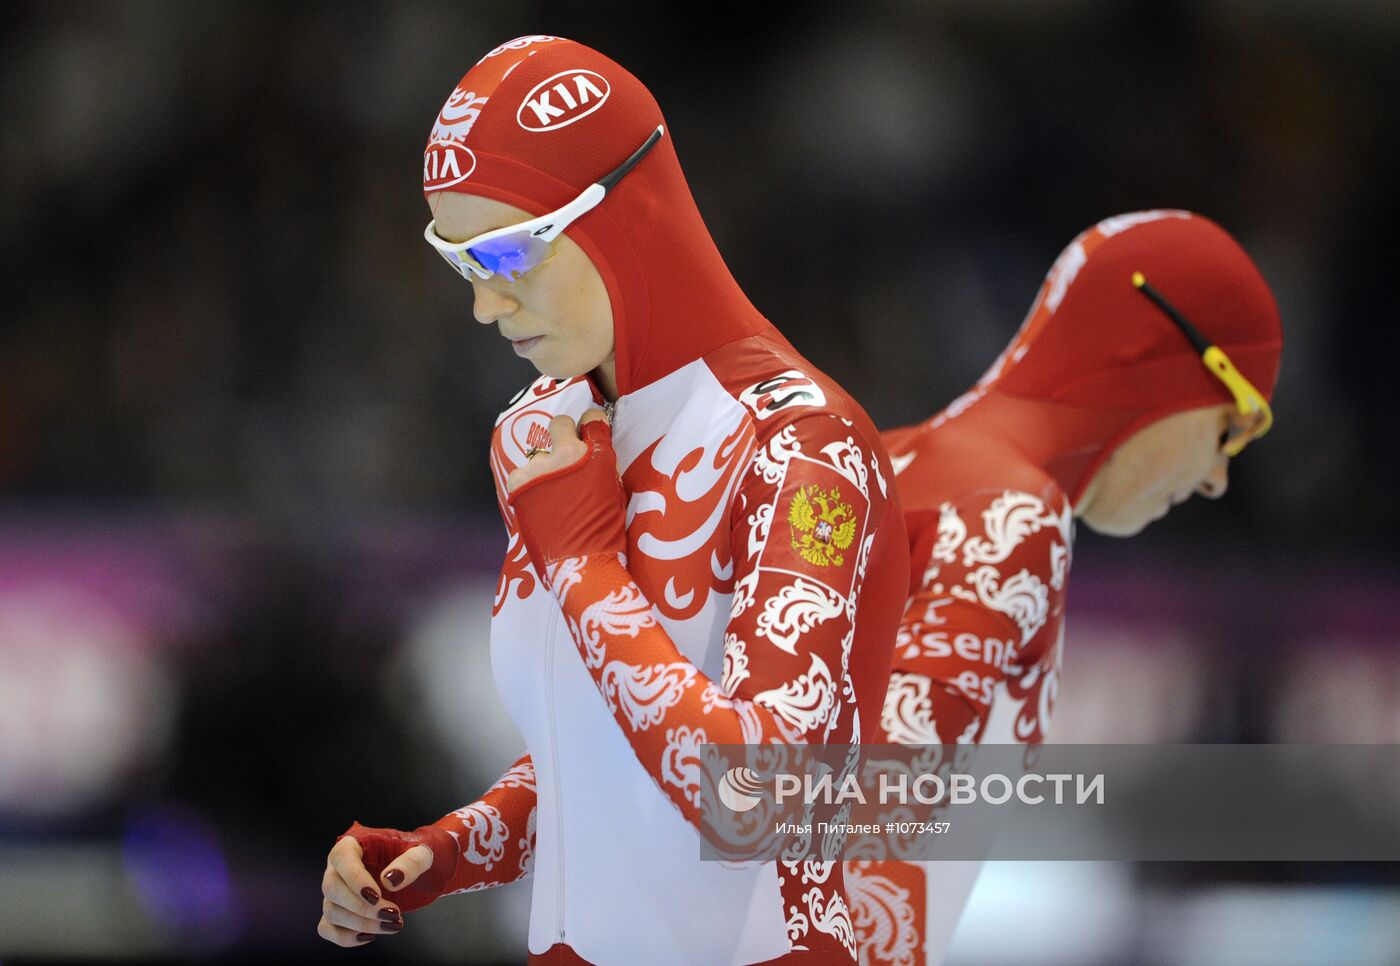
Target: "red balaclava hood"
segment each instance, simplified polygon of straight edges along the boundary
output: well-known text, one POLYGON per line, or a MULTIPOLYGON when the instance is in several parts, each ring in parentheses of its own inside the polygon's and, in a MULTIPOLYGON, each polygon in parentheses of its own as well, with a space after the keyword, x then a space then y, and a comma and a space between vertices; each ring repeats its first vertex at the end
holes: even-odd
MULTIPOLYGON (((664 120, 653 97, 637 78, 600 53, 564 38, 526 35, 489 51, 461 80, 438 116, 424 156, 424 191, 458 191, 494 198, 538 216, 561 207, 629 157, 664 120)), ((691 196, 667 127, 659 143, 593 208, 565 231, 590 257, 606 284, 612 306, 619 394, 633 392, 722 345, 759 332, 768 324, 739 289, 714 245, 691 196)))
POLYGON ((1233 401, 1229 389, 1208 371, 1183 332, 1131 283, 1137 271, 1196 327, 1207 340, 1223 349, 1239 369, 1267 398, 1272 398, 1282 343, 1279 315, 1271 291, 1250 258, 1228 233, 1207 218, 1185 211, 1159 210, 1126 214, 1107 219, 1081 234, 1061 253, 1048 274, 1019 333, 970 394, 944 412, 942 421, 957 416, 968 430, 1010 436, 1027 456, 1060 483, 1074 504, 1099 467, 1125 439, 1148 424, 1175 412, 1233 401), (1034 432, 1017 432, 1029 424, 1034 432))

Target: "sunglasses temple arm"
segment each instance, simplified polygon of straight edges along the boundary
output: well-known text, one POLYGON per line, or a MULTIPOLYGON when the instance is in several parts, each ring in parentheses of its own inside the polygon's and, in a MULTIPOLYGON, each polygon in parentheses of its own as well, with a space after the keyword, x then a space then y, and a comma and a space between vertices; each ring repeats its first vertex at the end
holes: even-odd
POLYGON ((616 169, 599 179, 597 183, 603 187, 605 193, 613 188, 621 178, 629 172, 656 144, 664 132, 664 126, 659 125, 638 149, 616 169))
POLYGON ((535 236, 546 242, 553 242, 573 222, 599 204, 606 195, 606 190, 596 182, 587 188, 573 201, 555 212, 554 222, 544 231, 535 236))
POLYGON ((1200 354, 1207 368, 1229 389, 1235 400, 1237 409, 1243 416, 1258 412, 1263 414, 1264 422, 1263 428, 1256 436, 1261 436, 1272 426, 1273 418, 1271 408, 1265 398, 1239 371, 1224 351, 1206 340, 1185 317, 1148 283, 1142 272, 1133 272, 1131 283, 1172 320, 1187 337, 1200 354))
POLYGON ((664 126, 658 126, 638 150, 634 153, 616 169, 585 189, 575 200, 556 212, 557 217, 547 230, 536 236, 545 241, 553 241, 573 222, 599 204, 611 188, 639 162, 658 142, 664 131, 664 126))
POLYGON ((1139 290, 1175 323, 1187 337, 1192 344, 1203 357, 1211 346, 1194 326, 1148 283, 1141 272, 1135 272, 1132 277, 1132 284, 1139 290))

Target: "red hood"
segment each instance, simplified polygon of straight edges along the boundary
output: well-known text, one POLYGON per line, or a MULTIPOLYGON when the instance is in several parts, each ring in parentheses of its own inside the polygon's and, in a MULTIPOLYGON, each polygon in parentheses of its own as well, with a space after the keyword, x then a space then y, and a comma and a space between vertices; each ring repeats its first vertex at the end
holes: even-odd
MULTIPOLYGON (((424 158, 424 191, 458 191, 494 198, 538 216, 561 206, 623 161, 665 120, 653 97, 637 78, 597 51, 563 38, 532 36, 514 39, 488 53, 462 78, 435 122, 424 158)), ((613 310, 619 394, 631 393, 724 344, 759 332, 768 324, 737 286, 708 234, 682 173, 668 126, 654 149, 595 207, 565 232, 587 252, 605 281, 613 310)))
POLYGON ((1283 340, 1277 308, 1266 282, 1243 249, 1213 221, 1190 212, 1162 210, 1117 215, 1082 233, 1062 252, 1050 270, 1020 331, 971 392, 934 418, 932 426, 1009 440, 1036 466, 1053 476, 1074 503, 1097 469, 1123 441, 1144 426, 1174 412, 1232 401, 1229 390, 1208 371, 1184 334, 1130 282, 1138 270, 1211 342, 1224 350, 1242 373, 1267 397, 1272 398, 1283 340))

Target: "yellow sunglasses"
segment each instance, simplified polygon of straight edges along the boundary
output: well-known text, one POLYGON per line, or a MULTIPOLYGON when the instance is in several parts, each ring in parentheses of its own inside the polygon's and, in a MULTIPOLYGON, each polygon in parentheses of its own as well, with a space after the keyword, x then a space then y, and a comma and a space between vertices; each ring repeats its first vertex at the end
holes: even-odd
POLYGON ((1207 341, 1193 325, 1147 282, 1142 272, 1133 272, 1132 284, 1161 310, 1186 336, 1200 354, 1205 365, 1227 388, 1234 398, 1238 412, 1250 420, 1249 425, 1239 431, 1233 425, 1222 446, 1226 456, 1235 457, 1251 442, 1265 435, 1272 426, 1273 416, 1268 402, 1263 395, 1235 366, 1223 350, 1207 341))

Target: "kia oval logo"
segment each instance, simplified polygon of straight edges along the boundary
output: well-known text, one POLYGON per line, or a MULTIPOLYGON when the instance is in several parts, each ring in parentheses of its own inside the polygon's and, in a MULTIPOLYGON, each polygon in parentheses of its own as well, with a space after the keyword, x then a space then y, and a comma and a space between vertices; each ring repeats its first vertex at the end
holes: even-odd
POLYGON ((607 80, 598 73, 581 69, 572 69, 554 75, 539 83, 526 95, 517 111, 517 121, 524 130, 535 132, 543 132, 557 130, 585 117, 601 107, 610 94, 610 86, 607 80))
POLYGON ((473 171, 476 165, 476 159, 474 153, 463 145, 453 142, 432 142, 424 154, 424 191, 430 191, 445 188, 464 181, 473 171))

